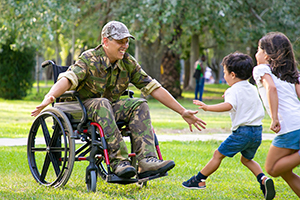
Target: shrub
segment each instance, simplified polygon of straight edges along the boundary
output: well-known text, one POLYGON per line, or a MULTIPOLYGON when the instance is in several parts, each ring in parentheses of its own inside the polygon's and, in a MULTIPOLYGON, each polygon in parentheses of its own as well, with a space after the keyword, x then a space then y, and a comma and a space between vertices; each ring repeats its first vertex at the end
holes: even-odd
POLYGON ((35 50, 32 48, 26 48, 22 51, 17 50, 15 51, 11 49, 9 44, 5 44, 7 45, 3 45, 0 54, 0 97, 7 99, 20 99, 26 96, 27 92, 32 86, 34 80, 32 76, 35 64, 35 50))

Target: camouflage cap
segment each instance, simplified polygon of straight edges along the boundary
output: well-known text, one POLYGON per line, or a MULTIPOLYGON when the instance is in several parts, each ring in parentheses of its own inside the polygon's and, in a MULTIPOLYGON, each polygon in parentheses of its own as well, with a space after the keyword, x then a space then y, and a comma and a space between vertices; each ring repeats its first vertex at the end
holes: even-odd
POLYGON ((116 40, 120 40, 124 38, 131 37, 129 38, 135 39, 129 32, 128 28, 123 23, 116 21, 112 21, 110 22, 109 22, 103 27, 102 32, 102 38, 105 37, 111 37, 116 40))

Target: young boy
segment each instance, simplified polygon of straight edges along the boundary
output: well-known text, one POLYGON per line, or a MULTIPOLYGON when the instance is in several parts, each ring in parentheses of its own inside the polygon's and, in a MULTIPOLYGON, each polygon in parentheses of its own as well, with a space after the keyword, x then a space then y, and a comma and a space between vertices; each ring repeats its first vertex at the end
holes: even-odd
POLYGON ((273 199, 275 195, 275 192, 273 180, 265 176, 259 164, 252 160, 257 150, 261 143, 262 137, 262 120, 264 116, 264 110, 257 91, 256 87, 250 84, 247 80, 251 77, 253 68, 253 62, 250 56, 240 53, 232 53, 223 58, 222 64, 224 67, 224 77, 230 87, 226 91, 224 95, 225 102, 214 105, 207 105, 200 101, 194 99, 193 103, 199 106, 200 109, 207 111, 220 112, 229 111, 232 122, 232 133, 219 147, 214 153, 213 157, 201 171, 197 175, 182 183, 183 187, 191 189, 204 189, 206 186, 205 182, 206 178, 217 170, 224 157, 232 157, 241 151, 241 161, 257 178, 266 199, 273 199))

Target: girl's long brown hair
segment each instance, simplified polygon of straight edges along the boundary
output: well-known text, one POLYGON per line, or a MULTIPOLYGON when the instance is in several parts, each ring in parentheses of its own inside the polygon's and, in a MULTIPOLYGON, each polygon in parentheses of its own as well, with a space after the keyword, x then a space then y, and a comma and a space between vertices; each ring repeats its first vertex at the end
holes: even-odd
POLYGON ((292 45, 290 41, 283 33, 277 32, 271 32, 262 37, 259 41, 259 47, 264 50, 267 55, 268 55, 270 59, 268 61, 270 65, 273 74, 280 79, 284 81, 286 81, 290 83, 298 83, 299 85, 299 74, 297 69, 297 65, 295 59, 292 45))

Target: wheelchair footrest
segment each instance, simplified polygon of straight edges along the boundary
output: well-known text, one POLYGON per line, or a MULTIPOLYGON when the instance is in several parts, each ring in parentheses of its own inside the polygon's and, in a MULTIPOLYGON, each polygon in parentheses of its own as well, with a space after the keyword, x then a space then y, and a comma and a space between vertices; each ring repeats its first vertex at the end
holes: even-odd
POLYGON ((168 173, 166 172, 162 174, 160 173, 147 177, 140 179, 138 179, 138 183, 146 182, 147 181, 162 177, 167 176, 168 176, 168 173))
POLYGON ((107 174, 106 180, 108 183, 112 183, 125 184, 129 184, 138 182, 138 180, 136 179, 127 179, 116 176, 118 175, 113 174, 109 174, 108 176, 107 174))

